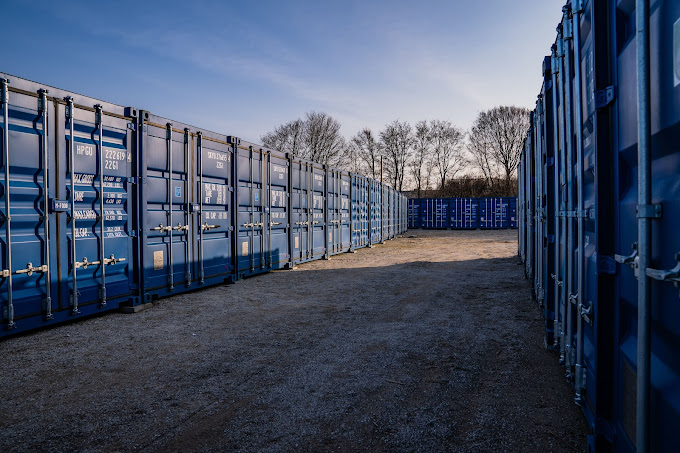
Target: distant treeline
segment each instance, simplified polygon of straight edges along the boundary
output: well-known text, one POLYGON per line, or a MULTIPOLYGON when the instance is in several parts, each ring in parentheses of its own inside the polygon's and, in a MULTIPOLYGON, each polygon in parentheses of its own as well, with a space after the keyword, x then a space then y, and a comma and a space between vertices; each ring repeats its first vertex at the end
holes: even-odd
POLYGON ((479 112, 469 131, 457 127, 447 120, 420 121, 413 125, 403 121, 394 120, 377 133, 366 127, 349 139, 342 136, 340 122, 324 112, 307 112, 304 117, 282 124, 260 138, 265 146, 331 166, 367 176, 385 182, 401 192, 412 187, 416 193, 439 194, 443 196, 513 196, 517 193, 516 172, 529 123, 529 109, 512 106, 500 106, 479 112))
POLYGON ((494 178, 490 179, 470 176, 464 176, 450 180, 447 180, 442 189, 420 190, 403 191, 410 198, 426 198, 449 197, 517 197, 518 186, 517 179, 513 178, 508 181, 504 178, 494 178))

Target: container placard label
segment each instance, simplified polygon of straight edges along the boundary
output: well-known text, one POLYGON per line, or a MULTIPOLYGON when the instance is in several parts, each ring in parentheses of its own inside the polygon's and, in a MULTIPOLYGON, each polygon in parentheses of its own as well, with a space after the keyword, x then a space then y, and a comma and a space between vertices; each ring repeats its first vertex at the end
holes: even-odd
POLYGON ((242 256, 247 256, 248 254, 248 243, 249 242, 245 241, 243 242, 242 243, 242 256))
POLYGON ((164 266, 164 253, 161 249, 160 251, 155 251, 153 255, 153 262, 154 270, 162 270, 164 266))

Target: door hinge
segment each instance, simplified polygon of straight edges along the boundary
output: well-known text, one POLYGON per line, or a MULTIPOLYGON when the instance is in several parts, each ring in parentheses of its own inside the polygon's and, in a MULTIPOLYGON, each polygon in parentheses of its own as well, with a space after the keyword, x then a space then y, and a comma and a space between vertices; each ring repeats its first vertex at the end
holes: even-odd
POLYGON ((609 86, 603 89, 595 91, 595 109, 601 109, 606 107, 610 104, 615 100, 615 91, 614 86, 609 86))

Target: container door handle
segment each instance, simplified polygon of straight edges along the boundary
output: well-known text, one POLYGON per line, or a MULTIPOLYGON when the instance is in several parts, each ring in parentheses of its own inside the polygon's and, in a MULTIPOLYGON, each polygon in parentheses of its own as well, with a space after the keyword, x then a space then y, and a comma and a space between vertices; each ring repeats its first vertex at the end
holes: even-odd
POLYGON ((47 273, 48 271, 48 267, 49 266, 45 265, 34 267, 32 263, 31 262, 27 263, 27 264, 26 268, 18 270, 13 274, 27 274, 25 275, 30 276, 36 273, 47 273))
POLYGON ((99 265, 101 261, 88 261, 87 257, 84 257, 82 261, 74 263, 76 268, 80 268, 87 269, 88 266, 93 265, 99 265))
POLYGON ((636 241, 632 246, 633 252, 632 254, 627 256, 615 254, 615 258, 616 262, 623 264, 633 264, 638 255, 638 245, 636 241))
POLYGON ((663 281, 672 281, 677 287, 680 283, 680 252, 675 257, 677 264, 674 268, 667 270, 660 270, 649 268, 646 269, 647 276, 656 280, 663 281))
POLYGON ((162 232, 167 231, 171 231, 173 227, 170 226, 164 227, 162 223, 157 227, 151 228, 152 231, 158 231, 162 232))
POLYGON ((105 258, 103 261, 105 265, 112 265, 125 261, 125 258, 117 258, 113 255, 115 254, 111 254, 109 258, 105 258))

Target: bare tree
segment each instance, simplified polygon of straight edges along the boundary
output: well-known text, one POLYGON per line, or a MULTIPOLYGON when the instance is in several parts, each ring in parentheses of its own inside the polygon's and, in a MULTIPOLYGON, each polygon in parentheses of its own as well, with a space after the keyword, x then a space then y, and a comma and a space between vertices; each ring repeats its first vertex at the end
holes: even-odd
POLYGON ((523 145, 523 139, 529 126, 529 109, 512 106, 500 106, 480 113, 475 121, 470 134, 471 144, 475 142, 476 151, 488 157, 489 163, 487 167, 492 170, 495 166, 505 178, 506 188, 510 187, 512 178, 520 159, 523 145))
POLYGON ((310 112, 306 114, 305 123, 306 124, 304 138, 307 151, 307 159, 324 164, 335 166, 339 163, 340 159, 345 148, 345 141, 340 132, 340 123, 336 120, 327 114, 322 112, 310 112))
POLYGON ((491 139, 488 128, 484 125, 480 123, 480 117, 478 116, 470 131, 469 136, 468 148, 470 165, 480 171, 489 186, 493 187, 494 181, 498 174, 498 167, 492 154, 491 139))
POLYGON ((464 166, 465 163, 462 152, 464 136, 464 132, 460 129, 452 125, 449 121, 435 120, 430 122, 433 151, 433 160, 434 166, 437 170, 440 178, 440 188, 444 188, 447 177, 453 178, 464 166))
POLYGON ((360 157, 359 149, 351 139, 350 141, 346 141, 346 145, 338 168, 357 174, 365 174, 365 166, 361 155, 360 157))
POLYGON ((303 154, 304 141, 305 124, 300 118, 296 120, 286 123, 275 128, 274 131, 268 133, 261 137, 264 146, 284 152, 299 155, 303 154))
POLYGON ((412 175, 416 186, 417 197, 420 198, 422 189, 427 189, 429 185, 429 174, 428 169, 431 165, 432 158, 431 153, 431 140, 430 129, 426 121, 421 121, 416 124, 413 137, 413 143, 414 151, 410 166, 412 175))
POLYGON ((356 154, 367 167, 366 175, 379 181, 380 177, 381 167, 380 169, 381 161, 382 151, 371 130, 367 128, 364 128, 355 135, 351 141, 353 146, 356 151, 356 154))
POLYGON ((346 142, 340 132, 340 123, 329 115, 322 112, 307 112, 304 119, 298 119, 282 125, 261 137, 264 145, 285 152, 290 152, 300 157, 324 164, 335 166, 341 164, 347 147, 346 142))
POLYGON ((381 143, 386 159, 386 169, 394 188, 401 191, 403 187, 406 166, 409 156, 413 141, 412 130, 411 126, 406 122, 400 122, 396 120, 391 123, 380 133, 381 143))

